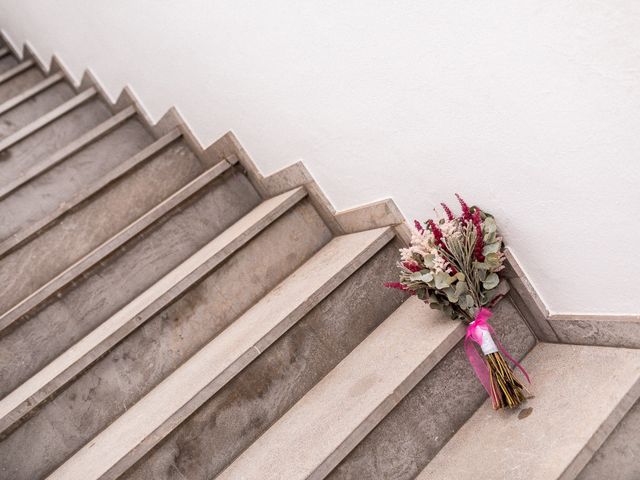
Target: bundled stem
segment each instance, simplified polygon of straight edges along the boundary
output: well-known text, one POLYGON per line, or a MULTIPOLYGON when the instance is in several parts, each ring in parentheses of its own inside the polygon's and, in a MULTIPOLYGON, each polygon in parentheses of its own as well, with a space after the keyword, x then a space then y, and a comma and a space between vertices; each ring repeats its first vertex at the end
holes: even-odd
POLYGON ((493 407, 496 410, 506 407, 511 408, 517 407, 526 400, 523 390, 526 387, 515 377, 514 373, 499 351, 485 356, 485 360, 490 374, 491 395, 493 407))

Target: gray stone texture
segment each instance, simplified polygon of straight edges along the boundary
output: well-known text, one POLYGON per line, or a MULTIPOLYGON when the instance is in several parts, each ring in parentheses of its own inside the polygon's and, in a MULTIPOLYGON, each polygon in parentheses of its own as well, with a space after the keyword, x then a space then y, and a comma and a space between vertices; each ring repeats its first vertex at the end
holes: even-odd
POLYGON ((0 260, 0 284, 4 284, 5 292, 0 301, 0 311, 5 311, 31 293, 155 206, 203 171, 203 166, 183 142, 178 142, 171 145, 159 154, 112 184, 61 218, 58 222, 0 260))
POLYGON ((18 64, 18 60, 12 55, 10 54, 0 58, 0 74, 1 74, 9 70, 14 67, 18 64))
MULTIPOLYGON (((69 85, 63 82, 59 82, 43 91, 0 116, 0 138, 6 137, 52 110, 61 104, 73 97, 75 93, 69 85)), ((11 158, 10 149, 0 152, 0 160, 5 160, 11 158)))
MULTIPOLYGON (((70 201, 77 193, 105 175, 123 161, 134 155, 152 142, 153 138, 136 119, 131 119, 112 132, 96 141, 65 160, 60 164, 20 187, 4 199, 0 200, 0 239, 5 239, 15 232, 55 211, 62 203, 70 201)), ((72 121, 71 125, 78 125, 77 118, 99 106, 99 110, 105 108, 100 101, 82 106, 51 125, 50 128, 56 127, 56 132, 60 132, 61 122, 72 121)), ((20 168, 20 172, 10 172, 11 168, 3 163, 0 167, 0 184, 5 183, 27 169, 28 162, 18 161, 15 166, 20 168)), ((93 118, 84 118, 85 129, 75 132, 68 131, 70 138, 63 140, 65 143, 77 137, 106 117, 106 112, 101 112, 93 118)), ((42 132, 48 135, 46 127, 42 132)))
POLYGON ((34 86, 45 78, 41 71, 36 67, 32 67, 1 84, 0 85, 0 104, 10 99, 28 89, 34 86))
POLYGON ((326 243, 330 238, 330 232, 307 201, 303 202, 284 215, 173 304, 140 327, 88 370, 0 444, 0 464, 6 465, 6 472, 14 479, 32 479, 48 473, 104 428, 240 315, 326 243), (30 451, 26 453, 22 447, 30 443, 30 451))
MULTIPOLYGON (((33 165, 39 162, 82 135, 111 116, 110 110, 101 100, 93 99, 81 105, 12 146, 2 154, 2 161, 0 165, 0 185, 5 185, 20 175, 33 165)), ((6 228, 0 229, 0 238, 7 238, 6 228)), ((57 188, 61 190, 65 188, 64 183, 57 188)))
POLYGON ((604 316, 592 317, 584 317, 556 319, 552 317, 550 321, 561 342, 565 343, 633 348, 640 348, 640 317, 617 318, 613 317, 608 318, 604 316))
POLYGON ((640 479, 640 400, 638 400, 597 451, 586 466, 578 476, 576 480, 635 480, 640 479))
POLYGON ((385 289, 382 285, 394 271, 399 244, 395 241, 386 246, 264 352, 126 474, 122 477, 129 480, 156 479, 209 479, 216 475, 270 426, 338 363, 403 302, 404 296, 395 291, 385 289))
POLYGON ((231 173, 216 180, 199 194, 164 218, 86 274, 82 280, 64 290, 48 305, 30 318, 22 321, 8 334, 0 338, 0 376, 3 380, 0 390, 0 398, 7 394, 69 347, 104 321, 256 205, 260 200, 256 192, 244 176, 238 173, 231 173))
MULTIPOLYGON (((477 379, 468 361, 461 341, 396 407, 345 459, 327 478, 336 479, 375 479, 396 480, 413 479, 487 398, 486 393, 477 379)), ((490 321, 497 333, 499 340, 515 358, 520 359, 535 346, 536 340, 508 297, 497 305, 490 321)))

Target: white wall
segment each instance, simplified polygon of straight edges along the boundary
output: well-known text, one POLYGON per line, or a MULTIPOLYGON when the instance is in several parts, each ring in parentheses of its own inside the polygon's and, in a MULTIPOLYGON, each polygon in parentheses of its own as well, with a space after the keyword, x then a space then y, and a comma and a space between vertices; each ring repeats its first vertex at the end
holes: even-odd
POLYGON ((409 218, 430 216, 431 208, 443 199, 452 203, 454 191, 496 214, 508 241, 552 311, 578 313, 640 313, 639 257, 640 219, 637 211, 640 201, 640 3, 632 0, 476 1, 391 0, 256 1, 152 0, 92 2, 77 0, 0 0, 0 25, 18 45, 28 40, 45 61, 55 52, 78 79, 89 66, 114 98, 129 83, 156 121, 170 105, 176 105, 205 146, 232 128, 265 174, 302 159, 339 210, 391 195, 409 218))

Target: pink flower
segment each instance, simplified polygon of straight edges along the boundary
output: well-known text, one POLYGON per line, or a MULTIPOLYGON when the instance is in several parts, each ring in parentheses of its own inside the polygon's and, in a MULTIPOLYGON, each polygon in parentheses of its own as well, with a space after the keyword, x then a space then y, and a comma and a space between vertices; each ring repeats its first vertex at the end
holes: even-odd
POLYGON ((444 203, 439 204, 441 205, 446 214, 448 218, 448 220, 452 220, 454 219, 454 215, 453 214, 449 207, 444 203))
POLYGON ((458 193, 455 194, 461 206, 462 210, 462 218, 466 221, 472 220, 472 215, 468 206, 466 203, 458 193))
POLYGON ((414 262, 406 261, 401 264, 406 268, 406 269, 414 273, 420 271, 420 268, 418 264, 414 262))
POLYGON ((474 248, 474 255, 477 260, 481 262, 484 261, 484 256, 482 253, 484 245, 482 229, 480 214, 480 209, 476 208, 472 216, 472 220, 476 230, 476 244, 474 248))
POLYGON ((443 240, 443 234, 441 230, 438 226, 434 221, 430 219, 426 222, 434 236, 435 244, 447 252, 448 250, 443 240))

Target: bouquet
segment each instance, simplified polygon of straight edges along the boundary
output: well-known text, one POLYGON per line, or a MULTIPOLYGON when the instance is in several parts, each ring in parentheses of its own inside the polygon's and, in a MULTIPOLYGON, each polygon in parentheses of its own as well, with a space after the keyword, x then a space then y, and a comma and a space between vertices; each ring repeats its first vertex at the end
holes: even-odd
POLYGON ((471 207, 456 193, 462 212, 457 218, 446 204, 441 204, 446 217, 421 223, 414 220, 415 230, 409 247, 401 249, 400 274, 399 282, 386 283, 388 287, 401 289, 428 303, 430 307, 442 311, 453 319, 464 321, 468 325, 464 344, 467 355, 476 374, 491 398, 494 410, 506 407, 513 408, 525 401, 524 386, 516 377, 503 355, 522 371, 525 377, 529 380, 527 373, 506 351, 494 337, 494 332, 488 321, 492 314, 489 308, 499 299, 501 279, 499 273, 504 267, 503 241, 498 232, 495 220, 492 216, 476 207, 471 207), (480 346, 483 356, 479 355, 474 343, 480 346))

